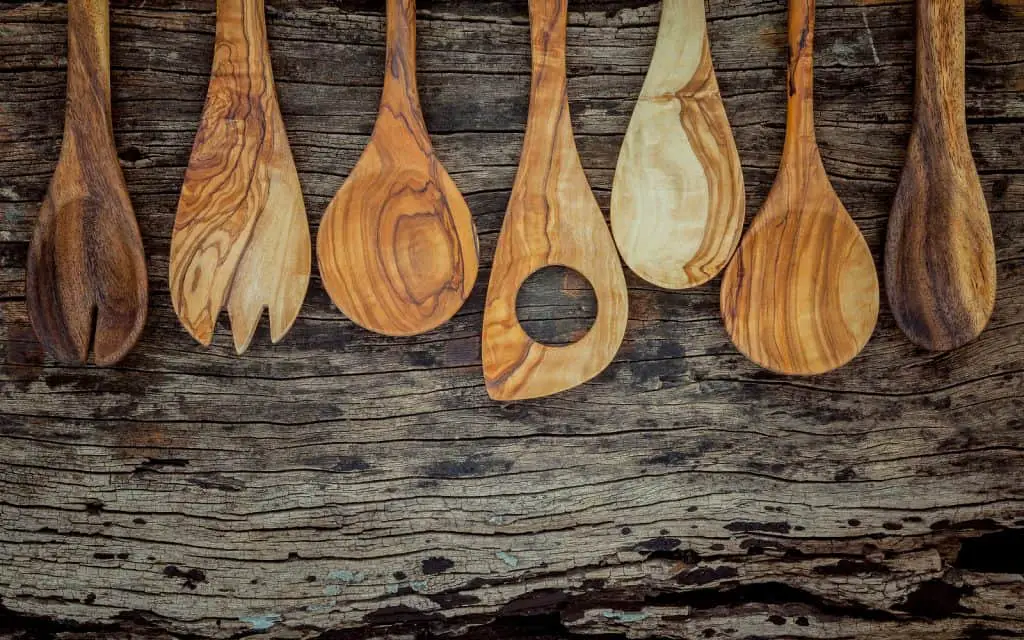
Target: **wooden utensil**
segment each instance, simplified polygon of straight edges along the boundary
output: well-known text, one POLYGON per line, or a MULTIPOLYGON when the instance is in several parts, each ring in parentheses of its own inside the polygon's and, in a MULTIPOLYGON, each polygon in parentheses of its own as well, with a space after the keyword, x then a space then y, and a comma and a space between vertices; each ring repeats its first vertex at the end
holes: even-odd
POLYGON ((714 73, 705 20, 704 0, 664 0, 658 37, 654 55, 619 156, 611 197, 611 227, 623 259, 637 275, 656 285, 674 290, 701 285, 719 273, 735 250, 741 235, 744 216, 745 196, 740 161, 714 73))
POLYGON ((55 358, 65 363, 85 363, 91 341, 96 365, 109 365, 120 361, 136 343, 146 319, 148 291, 147 274, 141 239, 115 148, 111 112, 108 0, 70 0, 68 7, 67 103, 61 155, 42 206, 29 250, 26 287, 27 306, 31 322, 40 341, 55 358))
POLYGON ((586 177, 575 145, 569 113, 566 72, 567 0, 529 0, 533 58, 529 116, 519 169, 498 243, 485 307, 482 352, 487 391, 496 400, 517 400, 553 394, 586 382, 610 364, 623 338, 627 320, 628 302, 625 280, 612 239, 586 177), (598 302, 597 319, 588 333, 575 344, 557 347, 537 343, 525 333, 516 316, 516 296, 523 282, 535 271, 554 264, 572 268, 590 281, 598 302))
POLYGON ((757 364, 781 373, 795 375, 819 374, 840 367, 858 354, 867 342, 876 323, 879 304, 878 279, 867 244, 828 180, 815 139, 813 116, 813 56, 814 0, 789 0, 789 59, 787 132, 780 170, 768 197, 725 273, 720 303, 726 328, 737 347, 757 364))
POLYGON ((996 280, 995 250, 989 214, 969 144, 966 126, 964 0, 917 0, 917 54, 914 122, 905 166, 889 222, 885 270, 887 294, 896 322, 912 341, 927 349, 941 351, 957 348, 978 336, 988 323, 995 304, 996 280))
POLYGON ((249 346, 264 308, 269 308, 271 339, 275 343, 288 332, 300 310, 308 285, 311 262, 310 238, 301 189, 277 100, 266 33, 263 0, 218 0, 216 47, 206 103, 183 186, 171 243, 170 286, 173 305, 183 325, 201 344, 210 345, 220 310, 228 308, 236 352, 243 353, 249 346))
POLYGON ((471 214, 455 184, 435 156, 420 107, 416 80, 415 33, 415 0, 388 0, 386 72, 379 114, 369 143, 354 169, 327 209, 317 239, 318 259, 325 288, 336 305, 356 324, 381 334, 403 337, 427 332, 448 321, 460 309, 475 284, 478 268, 478 240, 471 214))

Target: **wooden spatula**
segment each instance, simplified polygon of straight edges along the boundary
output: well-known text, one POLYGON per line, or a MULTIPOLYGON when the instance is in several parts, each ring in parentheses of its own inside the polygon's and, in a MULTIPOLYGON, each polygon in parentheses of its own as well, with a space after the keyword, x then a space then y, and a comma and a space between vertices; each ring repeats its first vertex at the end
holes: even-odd
POLYGON ((914 121, 905 167, 889 222, 885 272, 887 294, 896 322, 913 342, 927 349, 941 351, 957 348, 978 336, 987 325, 995 304, 996 282, 995 252, 989 214, 967 136, 965 108, 965 8, 963 0, 917 0, 917 55, 914 121))
POLYGON ((628 313, 628 296, 624 277, 613 241, 584 173, 574 140, 569 113, 566 72, 567 0, 529 0, 533 58, 529 116, 519 169, 498 243, 485 307, 482 352, 487 391, 496 400, 517 400, 553 394, 586 382, 610 364, 623 339, 628 313), (555 347, 537 343, 525 333, 516 316, 516 298, 520 287, 533 272, 556 264, 576 270, 592 284, 598 303, 597 317, 588 334, 572 345, 555 347))
POLYGON ((85 363, 91 343, 96 365, 110 365, 122 359, 137 341, 146 319, 148 289, 143 247, 114 144, 111 111, 109 60, 109 20, 107 0, 71 0, 68 4, 67 104, 63 140, 60 157, 35 228, 28 256, 26 292, 30 320, 43 346, 58 360, 69 363, 85 363))
POLYGON ((420 107, 416 82, 415 29, 415 0, 388 0, 386 74, 378 118, 370 142, 355 167, 329 206, 317 237, 318 260, 325 288, 336 305, 357 325, 384 335, 403 336, 425 333, 448 321, 460 309, 475 284, 478 268, 478 241, 471 214, 455 184, 435 156, 420 107))
POLYGON ((876 323, 879 304, 878 279, 867 244, 828 180, 815 139, 813 116, 813 56, 814 0, 789 0, 789 59, 787 132, 780 170, 768 197, 726 271, 721 296, 721 307, 726 328, 737 347, 757 364, 783 374, 812 375, 838 368, 856 356, 868 341, 876 323))
POLYGON ((247 350, 264 308, 269 308, 271 338, 275 343, 288 332, 300 310, 308 285, 311 262, 310 237, 300 185, 278 105, 266 35, 263 0, 218 0, 216 47, 206 103, 183 186, 171 243, 170 286, 174 308, 186 330, 204 345, 210 344, 219 312, 227 306, 237 353, 247 350))
POLYGON ((721 272, 739 242, 744 217, 745 197, 740 161, 714 73, 706 29, 704 0, 663 0, 659 33, 654 55, 619 156, 611 197, 611 228, 624 261, 637 275, 656 285, 674 290, 701 285, 721 272))

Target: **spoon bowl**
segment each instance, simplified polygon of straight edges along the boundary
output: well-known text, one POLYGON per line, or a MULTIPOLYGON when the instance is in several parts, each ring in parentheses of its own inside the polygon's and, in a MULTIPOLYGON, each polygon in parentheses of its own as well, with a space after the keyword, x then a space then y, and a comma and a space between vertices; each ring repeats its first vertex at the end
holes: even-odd
POLYGON ((714 72, 707 33, 704 0, 663 0, 660 29, 654 55, 620 152, 611 194, 611 228, 623 260, 642 279, 669 290, 700 286, 722 271, 739 242, 745 211, 745 194, 739 157, 714 72))
POLYGON ((813 119, 813 56, 814 0, 789 0, 789 94, 786 141, 780 170, 772 189, 724 275, 720 305, 726 329, 739 350, 762 367, 787 375, 816 375, 845 365, 863 349, 873 332, 879 309, 879 284, 872 256, 863 236, 835 192, 827 176, 815 138, 813 119))
POLYGON ((369 143, 350 175, 327 208, 317 239, 317 254, 324 285, 332 300, 353 322, 369 330, 389 336, 409 336, 424 333, 444 324, 459 310, 472 291, 478 270, 478 241, 471 214, 456 185, 435 156, 419 104, 415 73, 415 0, 388 0, 388 42, 385 84, 379 114, 369 143))

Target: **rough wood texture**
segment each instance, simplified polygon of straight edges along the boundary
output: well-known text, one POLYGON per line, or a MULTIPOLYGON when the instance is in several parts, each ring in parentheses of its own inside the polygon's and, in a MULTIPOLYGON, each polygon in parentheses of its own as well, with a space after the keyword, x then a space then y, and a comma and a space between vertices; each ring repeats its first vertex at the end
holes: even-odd
POLYGON ((704 0, 664 0, 658 38, 652 61, 620 151, 610 202, 611 226, 618 247, 626 264, 643 279, 661 287, 680 289, 701 285, 720 273, 737 247, 744 220, 744 188, 740 161, 715 75, 706 30, 704 0))
POLYGON ((301 188, 277 100, 265 24, 263 0, 217 0, 217 30, 213 68, 201 122, 183 184, 171 241, 170 264, 170 289, 173 306, 186 330, 203 345, 210 345, 221 309, 228 309, 235 348, 239 355, 248 349, 265 308, 269 310, 271 341, 278 342, 290 329, 299 313, 307 291, 311 265, 311 243, 301 188))
POLYGON ((522 400, 555 394, 587 382, 609 366, 622 342, 628 318, 628 292, 616 248, 581 164, 572 129, 567 90, 566 61, 567 0, 530 0, 532 67, 529 114, 519 167, 498 242, 484 311, 482 343, 483 367, 488 393, 495 400, 522 400), (542 345, 527 334, 517 315, 517 297, 522 284, 536 271, 554 265, 569 267, 584 276, 593 288, 598 304, 597 317, 587 334, 569 346, 542 345))
MULTIPOLYGON (((0 434, 0 637, 26 631, 63 640, 238 636, 266 626, 270 638, 565 636, 593 632, 683 638, 1000 639, 1024 633, 1020 549, 1024 544, 1024 180, 1019 172, 1024 121, 1024 5, 1006 2, 967 3, 967 124, 996 239, 999 296, 989 329, 954 353, 931 354, 907 341, 883 301, 876 336, 848 367, 813 380, 783 378, 759 368, 734 350, 720 320, 717 282, 676 293, 656 289, 629 272, 630 320, 625 340, 612 366, 589 384, 545 400, 502 404, 489 401, 481 375, 480 333, 485 287, 523 142, 531 68, 527 4, 521 0, 433 0, 418 11, 419 90, 433 143, 475 215, 481 239, 481 278, 462 311, 430 337, 388 339, 363 330, 339 314, 317 282, 288 338, 274 347, 260 339, 239 359, 224 324, 206 349, 179 327, 167 288, 169 244, 178 195, 202 109, 214 47, 214 3, 209 0, 116 0, 111 11, 114 136, 151 264, 151 317, 135 350, 115 368, 63 367, 44 357, 27 320, 23 286, 26 253, 38 210, 58 158, 65 91, 66 4, 0 2, 0 434)), ((914 72, 914 4, 908 0, 867 3, 819 0, 816 81, 817 131, 826 167, 880 266, 887 223, 911 130, 914 72)), ((384 6, 375 0, 282 0, 269 3, 267 19, 280 100, 314 227, 368 142, 378 110, 385 50, 384 6)), ((616 159, 656 43, 660 2, 571 0, 567 50, 570 108, 584 166, 601 206, 607 206, 616 159)), ((778 0, 710 1, 707 18, 716 71, 744 166, 749 216, 757 211, 777 173, 785 122, 786 12, 778 0)), ((522 292, 518 315, 535 335, 570 329, 585 299, 575 288, 522 292)))
POLYGON ((111 114, 108 1, 104 0, 72 0, 68 12, 68 76, 64 132, 60 158, 44 198, 29 250, 25 290, 29 316, 37 336, 55 358, 68 363, 86 363, 92 346, 95 364, 110 365, 120 361, 138 341, 147 315, 147 277, 141 239, 118 160, 114 141, 111 114))
POLYGON ((420 106, 416 77, 415 0, 387 0, 388 39, 383 93, 378 117, 370 142, 348 179, 328 207, 318 237, 318 259, 324 287, 341 310, 358 325, 388 336, 412 336, 432 330, 451 319, 470 295, 477 278, 479 244, 472 216, 458 188, 435 156, 420 106))
POLYGON ((917 53, 914 122, 905 167, 889 222, 885 269, 888 298, 896 321, 910 339, 924 348, 943 351, 957 348, 976 338, 988 323, 996 299, 996 263, 992 231, 983 189, 971 152, 965 114, 965 8, 963 0, 917 0, 917 53))
POLYGON ((851 361, 863 348, 874 330, 879 310, 879 284, 872 255, 860 231, 835 192, 824 167, 815 134, 813 102, 813 53, 815 14, 815 0, 789 0, 789 40, 788 101, 785 145, 777 179, 723 278, 721 298, 722 315, 726 329, 741 352, 765 368, 788 375, 814 375, 829 372, 851 361))

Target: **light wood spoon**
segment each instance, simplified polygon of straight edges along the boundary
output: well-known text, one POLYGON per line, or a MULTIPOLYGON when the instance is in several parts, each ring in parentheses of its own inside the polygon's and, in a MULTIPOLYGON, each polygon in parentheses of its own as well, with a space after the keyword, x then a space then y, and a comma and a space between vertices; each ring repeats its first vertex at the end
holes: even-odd
POLYGON ((611 228, 624 261, 638 276, 656 285, 673 290, 701 285, 721 272, 738 245, 745 213, 745 195, 739 157, 715 77, 707 35, 704 0, 663 0, 660 29, 653 58, 620 152, 611 195, 611 228))
POLYGON ((448 321, 461 308, 475 284, 478 268, 478 240, 471 214, 455 184, 435 156, 420 107, 416 80, 415 33, 415 0, 388 0, 386 72, 379 114, 369 144, 350 175, 328 207, 317 237, 318 260, 325 288, 336 305, 357 325, 384 335, 407 336, 427 332, 448 321))
POLYGON ((573 136, 567 94, 566 61, 567 0, 529 0, 533 59, 529 115, 520 164, 498 243, 485 306, 482 353, 487 391, 496 400, 519 400, 553 394, 586 382, 602 371, 612 360, 623 340, 628 314, 628 296, 625 280, 612 237, 584 173, 573 136), (597 317, 589 332, 575 344, 556 347, 537 343, 525 333, 516 316, 516 296, 522 284, 535 271, 556 264, 576 270, 592 284, 598 303, 597 317))
POLYGON ((228 308, 236 351, 243 354, 251 342, 264 308, 269 310, 271 338, 275 343, 285 335, 298 316, 307 289, 311 265, 310 237, 300 185, 277 100, 266 33, 263 0, 218 0, 216 47, 206 103, 183 186, 171 242, 170 284, 173 306, 184 327, 203 345, 210 344, 220 310, 228 308))
POLYGON ((967 136, 965 100, 965 8, 963 0, 917 0, 917 54, 914 122, 905 167, 889 222, 885 270, 888 299, 898 325, 913 342, 929 350, 943 351, 958 348, 978 336, 989 322, 995 303, 996 289, 995 251, 990 218, 967 136))
POLYGON ((813 375, 836 369, 854 358, 868 341, 877 320, 879 304, 878 279, 870 251, 860 231, 840 201, 828 179, 815 138, 813 118, 813 54, 814 0, 789 0, 789 58, 787 132, 780 170, 768 197, 726 271, 722 285, 721 306, 726 328, 736 346, 754 362, 782 374, 813 375))
POLYGON ((59 362, 84 363, 88 358, 91 341, 96 365, 111 365, 122 359, 133 347, 141 333, 147 314, 148 282, 142 242, 114 144, 111 108, 108 0, 71 0, 68 4, 67 105, 60 158, 39 215, 30 246, 27 267, 26 296, 30 320, 41 343, 59 362))

